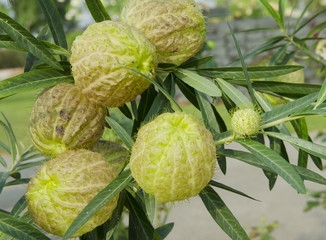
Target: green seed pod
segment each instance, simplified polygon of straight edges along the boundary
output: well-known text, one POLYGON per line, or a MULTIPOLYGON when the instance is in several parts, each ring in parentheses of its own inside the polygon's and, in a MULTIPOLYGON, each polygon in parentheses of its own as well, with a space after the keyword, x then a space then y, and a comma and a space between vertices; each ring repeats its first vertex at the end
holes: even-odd
POLYGON ((232 115, 231 121, 231 125, 236 136, 248 137, 257 134, 259 130, 260 126, 261 118, 259 112, 252 107, 247 107, 243 108, 240 108, 234 111, 232 115))
POLYGON ((41 93, 33 106, 30 118, 30 132, 34 145, 42 154, 49 154, 53 157, 68 149, 88 148, 92 148, 100 138, 104 130, 105 120, 104 118, 106 113, 105 108, 88 101, 79 88, 74 85, 66 83, 61 83, 41 93))
POLYGON ((153 79, 154 79, 157 65, 156 49, 146 37, 138 30, 126 24, 110 21, 104 21, 89 25, 82 35, 78 36, 72 44, 70 62, 72 66, 72 73, 74 77, 76 85, 80 87, 89 100, 104 106, 111 107, 118 107, 134 99, 150 86, 150 82, 145 78, 137 73, 124 67, 132 68, 153 79))
POLYGON ((171 63, 177 65, 179 65, 193 56, 203 47, 206 37, 206 29, 203 14, 194 0, 130 0, 127 5, 123 8, 121 15, 121 21, 124 22, 141 30, 146 36, 157 48, 159 63, 171 63))
MULTIPOLYGON (((78 150, 69 150, 60 154, 55 158, 43 164, 28 184, 27 191, 25 195, 28 205, 28 210, 32 217, 35 223, 49 233, 59 236, 63 236, 71 224, 79 214, 95 196, 99 192, 118 176, 113 169, 104 159, 99 153, 95 153, 84 149, 78 150)), ((111 216, 117 204, 118 196, 116 196, 93 216, 89 219, 87 223, 80 228, 72 237, 77 237, 90 231, 107 221, 111 216)))
POLYGON ((324 40, 320 40, 317 45, 316 47, 316 51, 315 49, 317 55, 319 55, 322 59, 326 60, 326 39, 322 39, 324 40))
POLYGON ((216 155, 215 144, 211 133, 205 128, 201 124, 198 120, 191 115, 183 113, 164 113, 152 121, 141 127, 138 133, 137 139, 133 146, 130 161, 130 168, 134 178, 143 190, 150 194, 155 195, 160 202, 179 201, 195 196, 206 186, 213 176, 216 163, 216 155))
POLYGON ((118 173, 120 173, 126 165, 130 155, 129 151, 118 143, 110 141, 109 141, 99 140, 95 146, 94 145, 93 151, 100 153, 111 166, 118 173))

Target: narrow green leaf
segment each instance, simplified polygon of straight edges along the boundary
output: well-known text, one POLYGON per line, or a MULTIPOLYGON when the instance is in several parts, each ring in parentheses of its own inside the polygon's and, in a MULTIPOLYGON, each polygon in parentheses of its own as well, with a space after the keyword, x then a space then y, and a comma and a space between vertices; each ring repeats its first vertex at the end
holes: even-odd
POLYGON ((204 120, 204 122, 207 128, 212 132, 213 136, 213 137, 221 132, 213 110, 211 104, 208 99, 206 95, 201 92, 195 90, 196 95, 200 108, 202 116, 204 120))
POLYGON ((53 0, 38 0, 39 5, 47 21, 49 26, 55 43, 65 49, 67 49, 68 48, 65 34, 64 29, 60 15, 57 9, 53 0))
POLYGON ((155 196, 144 192, 144 200, 145 202, 146 212, 148 219, 151 223, 153 223, 155 214, 155 196))
POLYGON ((254 95, 252 83, 250 79, 250 76, 248 72, 247 67, 244 60, 242 53, 235 35, 232 28, 231 27, 228 21, 227 23, 228 27, 234 41, 237 51, 242 67, 243 73, 244 71, 245 78, 247 81, 247 86, 249 93, 251 99, 254 106, 256 104, 256 100, 254 95))
POLYGON ((319 93, 318 97, 317 102, 314 108, 315 109, 326 100, 326 77, 325 79, 319 92, 319 93))
POLYGON ((0 125, 4 130, 7 136, 8 142, 9 142, 10 152, 12 162, 13 164, 16 159, 17 153, 17 142, 14 134, 11 127, 10 122, 8 126, 8 121, 6 118, 7 124, 0 120, 0 125))
POLYGON ((317 97, 318 93, 313 93, 283 105, 271 111, 265 113, 262 117, 264 123, 267 123, 275 121, 287 116, 306 106, 310 104, 317 99, 317 97))
POLYGON ((212 60, 213 58, 213 56, 204 56, 206 57, 196 58, 192 58, 187 61, 179 66, 181 68, 185 68, 196 67, 206 63, 212 60))
POLYGON ((283 158, 278 154, 264 145, 258 142, 248 139, 243 140, 243 139, 234 140, 239 143, 246 148, 256 156, 262 160, 272 169, 278 174, 286 181, 295 189, 300 193, 306 193, 306 189, 301 178, 292 166, 283 158))
POLYGON ((122 215, 125 203, 125 190, 124 190, 122 191, 121 191, 117 205, 117 206, 113 212, 112 216, 109 221, 107 228, 106 239, 110 240, 115 230, 117 225, 121 219, 121 215, 122 215))
POLYGON ((292 37, 296 32, 296 31, 298 28, 306 12, 310 6, 313 2, 315 0, 311 0, 305 7, 301 13, 299 17, 296 22, 295 26, 294 27, 292 37))
POLYGON ((133 145, 133 141, 129 134, 126 131, 122 126, 111 117, 106 116, 105 118, 107 122, 113 130, 124 143, 128 148, 130 151, 133 145))
POLYGON ((216 97, 221 96, 221 93, 218 87, 212 82, 208 79, 203 77, 192 71, 191 71, 184 69, 177 69, 177 70, 174 74, 181 80, 188 84, 190 86, 197 90, 210 96, 212 96, 216 97))
POLYGON ((18 239, 31 240, 50 240, 50 238, 45 235, 39 230, 37 229, 33 226, 32 225, 25 222, 6 213, 0 211, 0 232, 2 232, 18 239))
POLYGON ((20 178, 22 179, 17 179, 10 181, 5 184, 6 187, 11 186, 25 184, 29 183, 30 179, 28 178, 20 178))
POLYGON ((294 35, 299 31, 302 29, 312 21, 313 21, 320 15, 325 13, 326 12, 326 8, 324 9, 323 9, 319 12, 315 14, 312 16, 301 25, 300 26, 300 27, 295 30, 292 34, 293 35, 294 35))
MULTIPOLYGON (((240 150, 224 149, 219 149, 218 148, 217 153, 228 157, 236 159, 256 167, 261 168, 265 170, 274 172, 267 164, 252 154, 248 152, 238 151, 240 150)), ((307 169, 300 167, 291 164, 294 168, 304 180, 307 180, 326 185, 326 179, 318 174, 308 169, 307 169)))
POLYGON ((125 188, 132 178, 131 173, 129 168, 123 172, 106 187, 94 197, 86 207, 82 211, 73 222, 68 229, 63 237, 63 240, 67 240, 97 212, 125 188))
POLYGON ((282 141, 286 141, 311 154, 326 160, 326 146, 314 143, 313 143, 309 141, 294 137, 286 135, 281 133, 271 132, 265 132, 267 135, 275 137, 284 140, 282 141))
MULTIPOLYGON (((298 119, 291 121, 291 123, 294 128, 296 132, 298 137, 307 141, 309 141, 308 128, 305 118, 301 118, 299 119, 298 119)), ((307 168, 308 164, 308 153, 304 151, 301 149, 299 149, 298 162, 298 164, 297 165, 302 167, 307 168)))
POLYGON ((127 105, 125 103, 123 106, 119 107, 119 109, 127 118, 132 119, 132 115, 127 105))
POLYGON ((323 103, 319 105, 317 109, 312 105, 308 105, 308 106, 302 108, 295 112, 290 115, 291 117, 296 116, 316 115, 326 115, 326 103, 323 103))
POLYGON ((150 82, 156 86, 165 96, 170 101, 172 106, 176 109, 180 111, 182 111, 182 109, 179 105, 169 93, 162 87, 156 82, 152 79, 140 72, 134 69, 128 67, 124 67, 122 68, 128 69, 132 71, 137 73, 145 78, 150 82))
POLYGON ((37 40, 34 36, 23 27, 14 20, 7 15, 0 11, 0 28, 5 32, 24 49, 33 54, 33 55, 54 68, 58 70, 63 70, 62 66, 58 63, 54 57, 50 54, 41 42, 37 40))
MULTIPOLYGON (((133 196, 128 192, 126 192, 126 194, 127 206, 130 212, 129 219, 129 221, 132 221, 134 227, 131 232, 131 229, 129 229, 129 239, 136 239, 134 240, 140 239, 138 240, 147 239, 158 240, 162 239, 155 229, 153 227, 147 218, 147 217, 142 208, 133 196), (131 233, 135 234, 135 236, 130 234, 131 233)), ((130 228, 130 223, 129 226, 130 228)))
POLYGON ((88 8, 93 17, 93 19, 97 22, 99 22, 107 20, 111 20, 111 18, 105 8, 101 1, 102 0, 85 0, 88 8))
POLYGON ((15 171, 19 171, 33 167, 42 165, 42 164, 46 162, 46 160, 39 160, 41 161, 37 161, 26 163, 21 163, 17 165, 16 164, 15 171))
POLYGON ((326 21, 325 21, 321 23, 316 26, 310 30, 310 31, 307 35, 306 37, 308 38, 313 36, 315 34, 321 31, 326 28, 326 21))
POLYGON ((213 180, 212 180, 208 183, 211 185, 215 187, 217 187, 234 193, 248 198, 256 201, 260 201, 242 192, 228 186, 221 183, 217 182, 213 180))
POLYGON ((274 19, 279 26, 283 29, 284 29, 284 25, 282 23, 280 15, 277 13, 269 3, 267 0, 260 0, 260 1, 264 7, 274 19))
POLYGON ((162 239, 165 239, 172 230, 174 226, 174 225, 173 221, 172 223, 168 223, 157 228, 156 229, 156 230, 162 239))
POLYGON ((216 80, 223 92, 239 107, 244 106, 249 106, 251 103, 247 97, 239 90, 233 86, 229 83, 220 78, 216 78, 216 80))
POLYGON ((6 181, 10 174, 10 172, 0 172, 0 195, 2 191, 2 190, 5 185, 6 181))
POLYGON ((285 12, 287 4, 287 0, 279 0, 279 9, 280 23, 282 27, 283 30, 285 25, 284 23, 285 13, 285 12))
POLYGON ((5 168, 9 167, 8 166, 4 158, 0 155, 0 164, 5 168))
POLYGON ((12 209, 10 213, 10 215, 15 216, 13 217, 17 217, 27 208, 27 204, 24 194, 16 203, 12 209))
POLYGON ((180 90, 183 94, 192 104, 193 105, 198 109, 199 109, 199 103, 198 103, 194 89, 195 88, 193 88, 182 81, 178 79, 177 78, 177 82, 176 82, 180 90))
POLYGON ((55 85, 60 83, 67 82, 73 82, 73 77, 65 73, 54 70, 48 69, 44 69, 40 70, 36 70, 29 72, 24 73, 4 80, 0 82, 0 99, 9 96, 22 92, 43 88, 55 85))
POLYGON ((228 208, 220 197, 210 186, 206 186, 200 193, 199 195, 206 207, 209 212, 215 221, 228 236, 233 240, 242 240, 249 239, 246 233, 232 213, 228 208))

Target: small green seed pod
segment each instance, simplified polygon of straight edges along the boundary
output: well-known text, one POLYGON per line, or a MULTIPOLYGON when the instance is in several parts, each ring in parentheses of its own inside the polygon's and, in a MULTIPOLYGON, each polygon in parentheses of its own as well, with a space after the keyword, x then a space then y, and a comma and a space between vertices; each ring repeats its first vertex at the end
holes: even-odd
POLYGON ((249 137, 258 133, 259 131, 261 119, 259 112, 252 107, 247 107, 243 108, 240 108, 234 111, 231 118, 231 125, 236 136, 249 137))
POLYGON ((206 186, 213 176, 216 163, 216 155, 215 144, 211 133, 195 118, 191 115, 183 113, 165 113, 140 128, 136 141, 133 146, 130 161, 130 167, 132 174, 136 181, 143 190, 150 194, 155 195, 160 202, 179 201, 195 196, 206 186))
POLYGON ((179 65, 195 55, 203 47, 206 37, 206 29, 203 14, 194 0, 130 0, 127 5, 123 8, 121 15, 121 21, 124 22, 141 30, 146 36, 157 48, 159 63, 171 63, 177 65, 179 65))
POLYGON ((70 62, 72 66, 72 73, 74 77, 76 85, 80 87, 89 100, 101 105, 109 107, 118 107, 133 100, 140 94, 150 86, 150 82, 145 78, 137 73, 124 67, 132 68, 155 80, 155 75, 157 64, 156 50, 152 43, 138 30, 124 23, 120 23, 112 21, 104 21, 89 25, 82 35, 78 36, 72 44, 70 62))
POLYGON ((61 83, 41 93, 33 106, 30 118, 30 133, 35 146, 41 153, 50 155, 54 157, 60 153, 68 149, 88 148, 92 148, 100 138, 104 130, 105 120, 104 118, 106 113, 105 108, 88 101, 79 88, 74 85, 66 83, 61 83))
MULTIPOLYGON (((79 214, 95 196, 99 192, 108 185, 111 181, 117 177, 117 173, 113 169, 104 159, 99 153, 95 153, 84 149, 78 150, 69 150, 60 154, 55 158, 43 164, 28 184, 27 191, 25 195, 28 205, 28 210, 32 217, 35 223, 49 233, 59 236, 63 236, 71 224, 79 214)), ((72 237, 78 237, 92 230, 107 221, 111 216, 117 204, 118 196, 116 196, 93 216, 89 219, 87 223, 80 228, 72 237)))

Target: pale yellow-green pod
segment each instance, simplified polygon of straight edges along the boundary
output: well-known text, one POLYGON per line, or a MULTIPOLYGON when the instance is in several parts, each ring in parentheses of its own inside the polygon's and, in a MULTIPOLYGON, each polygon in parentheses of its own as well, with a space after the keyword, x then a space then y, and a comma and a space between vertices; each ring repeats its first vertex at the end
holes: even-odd
POLYGON ((102 21, 102 22, 91 24, 87 28, 81 35, 76 38, 72 44, 70 62, 72 66, 72 73, 75 80, 75 84, 80 87, 89 100, 106 107, 118 107, 133 100, 140 94, 150 86, 151 82, 147 79, 139 74, 127 68, 131 68, 152 79, 155 80, 157 61, 156 50, 152 43, 138 30, 126 24, 112 21, 102 21))
POLYGON ((121 15, 121 21, 124 22, 141 30, 152 43, 156 46, 158 55, 159 63, 167 63, 179 65, 187 60, 199 52, 205 43, 206 35, 206 30, 205 21, 202 13, 198 6, 194 0, 130 0, 127 5, 123 8, 121 15))
POLYGON ((212 135, 196 118, 191 115, 179 112, 177 113, 164 113, 140 128, 136 141, 133 146, 130 161, 130 167, 132 175, 141 188, 146 192, 155 196, 160 202, 181 201, 197 195, 209 182, 212 178, 214 174, 216 162, 216 150, 212 135))
POLYGON ((30 117, 30 132, 32 140, 35 146, 41 153, 50 155, 54 157, 65 150, 82 148, 91 149, 100 138, 104 130, 106 112, 105 108, 87 100, 78 87, 72 84, 66 83, 62 83, 43 91, 37 99, 32 109, 30 117))
MULTIPOLYGON (((35 224, 39 226, 49 233, 59 236, 63 236, 71 224, 79 214, 98 193, 117 177, 117 173, 114 170, 99 153, 92 152, 84 149, 78 150, 69 150, 62 153, 42 165, 35 175, 28 184, 27 191, 25 195, 28 205, 28 210, 32 217, 35 224)), ((72 237, 78 237, 92 230, 107 221, 111 216, 117 204, 118 196, 116 196, 84 224, 72 237)))

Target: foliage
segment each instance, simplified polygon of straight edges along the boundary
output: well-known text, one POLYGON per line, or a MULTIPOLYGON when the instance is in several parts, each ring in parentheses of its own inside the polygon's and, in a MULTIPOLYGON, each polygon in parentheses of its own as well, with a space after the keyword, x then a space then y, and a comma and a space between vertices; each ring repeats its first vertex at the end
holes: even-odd
POLYGON ((267 224, 266 222, 266 218, 263 216, 261 219, 261 225, 255 226, 250 228, 250 230, 249 235, 250 239, 271 240, 275 240, 275 239, 272 235, 272 233, 277 229, 281 227, 279 225, 276 220, 272 222, 267 224))
MULTIPOLYGON (((326 80, 323 85, 318 85, 276 82, 266 80, 300 70, 302 66, 285 65, 291 58, 304 56, 310 58, 322 67, 326 66, 325 61, 315 54, 313 50, 307 42, 317 40, 312 36, 321 30, 325 23, 315 26, 307 36, 299 38, 296 33, 326 10, 321 11, 309 19, 302 21, 303 17, 311 2, 307 6, 297 21, 294 30, 290 33, 285 20, 285 0, 279 0, 279 12, 275 10, 266 0, 260 0, 263 6, 279 25, 281 33, 277 36, 266 40, 258 49, 247 56, 243 56, 235 34, 230 26, 230 32, 238 52, 241 67, 212 67, 212 57, 197 55, 179 66, 161 63, 156 79, 151 79, 145 76, 154 86, 150 87, 139 97, 139 101, 134 101, 119 108, 122 118, 107 115, 106 119, 108 127, 113 130, 127 148, 131 150, 140 126, 164 112, 184 111, 175 100, 175 94, 178 89, 193 106, 200 110, 205 125, 213 135, 218 156, 217 162, 222 172, 227 175, 227 157, 262 169, 269 181, 269 188, 273 189, 279 175, 296 191, 302 194, 306 193, 305 181, 311 181, 318 184, 326 185, 326 179, 319 174, 307 168, 309 155, 317 168, 322 169, 322 159, 326 159, 326 146, 312 142, 305 118, 312 115, 325 116, 326 80), (261 112, 261 123, 258 133, 250 138, 237 136, 221 116, 214 104, 217 100, 221 101, 230 113, 236 108, 252 104, 261 112), (245 58, 272 49, 278 49, 268 66, 258 66, 246 67, 245 58), (288 101, 275 109, 260 93, 266 93, 284 97, 288 101), (299 152, 297 162, 291 164, 285 142, 291 143, 299 152), (229 142, 238 142, 248 151, 241 151, 229 148, 229 142), (292 136, 284 123, 291 122, 298 136, 292 136), (243 86, 247 90, 246 94, 238 90, 237 86, 243 86)), ((28 53, 24 73, 0 82, 0 99, 24 92, 48 87, 64 82, 74 82, 70 69, 69 56, 63 22, 53 0, 38 1, 46 19, 52 38, 43 39, 44 30, 36 37, 24 27, 5 13, 0 12, 0 30, 6 33, 0 36, 0 47, 24 51, 28 53)), ((118 204, 110 220, 90 233, 84 235, 80 239, 117 239, 128 230, 128 239, 164 239, 173 228, 173 224, 158 220, 158 225, 154 224, 153 217, 156 207, 161 205, 154 198, 143 191, 133 179, 128 165, 118 177, 97 194, 72 223, 62 239, 68 239, 103 206, 120 193, 118 204), (121 224, 122 214, 129 214, 128 228, 121 224)), ((20 171, 43 163, 48 158, 36 152, 34 148, 21 149, 10 124, 3 115, 4 121, 0 120, 0 125, 8 140, 7 144, 0 141, 0 145, 11 157, 12 163, 10 167, 0 155, 0 163, 5 169, 0 176, 0 188, 27 183, 30 179, 21 177, 20 171)), ((227 205, 218 194, 219 188, 253 199, 247 195, 220 182, 212 181, 198 194, 215 222, 232 239, 250 239, 227 205)), ((35 227, 26 209, 26 202, 23 196, 13 207, 10 212, 0 211, 0 238, 37 239, 50 239, 35 227)), ((109 14, 100 0, 86 0, 89 9, 96 22, 111 18, 109 14)), ((125 68, 141 74, 136 69, 125 68)), ((162 210, 168 212, 167 207, 162 210)), ((112 113, 112 109, 107 110, 112 113)))

